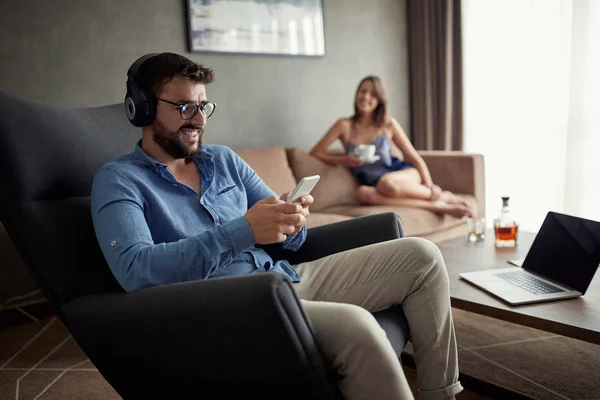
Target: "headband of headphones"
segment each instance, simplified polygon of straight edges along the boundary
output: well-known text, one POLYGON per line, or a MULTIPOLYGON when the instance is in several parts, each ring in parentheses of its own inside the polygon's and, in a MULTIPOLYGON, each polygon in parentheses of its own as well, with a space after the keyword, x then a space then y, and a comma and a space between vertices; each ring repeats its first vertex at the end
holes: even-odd
POLYGON ((146 61, 159 55, 159 53, 150 53, 138 58, 130 67, 127 72, 127 83, 126 81, 127 91, 124 102, 125 113, 128 119, 134 126, 139 127, 150 125, 154 120, 156 112, 156 103, 152 95, 146 91, 139 88, 136 81, 136 77, 141 67, 146 61))

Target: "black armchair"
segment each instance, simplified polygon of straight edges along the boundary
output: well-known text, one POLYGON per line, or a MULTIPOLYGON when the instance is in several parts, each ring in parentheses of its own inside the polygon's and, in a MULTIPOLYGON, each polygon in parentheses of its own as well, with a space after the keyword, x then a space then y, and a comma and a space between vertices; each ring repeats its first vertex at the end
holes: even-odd
MULTIPOLYGON (((132 150, 141 133, 127 122, 120 104, 96 108, 70 109, 51 107, 0 93, 0 218, 33 277, 64 324, 99 371, 123 398, 229 398, 241 393, 250 397, 286 399, 341 399, 333 372, 321 356, 315 343, 311 327, 289 280, 281 274, 262 274, 174 284, 125 293, 112 275, 97 244, 91 220, 89 195, 93 177, 98 168, 107 161, 132 150)), ((402 226, 396 213, 386 213, 309 229, 307 243, 297 252, 287 252, 276 246, 266 246, 272 257, 298 262, 311 260, 340 251, 402 236, 402 226)), ((399 355, 408 341, 408 327, 400 305, 375 314, 399 355)))

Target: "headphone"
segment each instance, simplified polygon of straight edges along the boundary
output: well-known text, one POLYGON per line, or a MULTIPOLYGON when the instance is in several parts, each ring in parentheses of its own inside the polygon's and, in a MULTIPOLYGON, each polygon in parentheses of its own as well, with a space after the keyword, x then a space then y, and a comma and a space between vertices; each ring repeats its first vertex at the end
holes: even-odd
POLYGON ((136 82, 136 77, 142 65, 148 60, 160 54, 158 53, 150 53, 138 58, 130 67, 127 72, 128 79, 126 83, 127 91, 124 102, 125 113, 130 123, 137 127, 141 127, 149 125, 154 121, 156 113, 156 100, 146 91, 139 88, 136 82))

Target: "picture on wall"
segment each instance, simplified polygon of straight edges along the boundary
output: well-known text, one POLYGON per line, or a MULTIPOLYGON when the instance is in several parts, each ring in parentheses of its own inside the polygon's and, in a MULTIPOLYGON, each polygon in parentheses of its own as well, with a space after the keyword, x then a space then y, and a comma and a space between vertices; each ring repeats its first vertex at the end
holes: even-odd
POLYGON ((318 57, 325 55, 323 11, 323 0, 187 0, 188 36, 190 52, 212 52, 312 56, 318 57))

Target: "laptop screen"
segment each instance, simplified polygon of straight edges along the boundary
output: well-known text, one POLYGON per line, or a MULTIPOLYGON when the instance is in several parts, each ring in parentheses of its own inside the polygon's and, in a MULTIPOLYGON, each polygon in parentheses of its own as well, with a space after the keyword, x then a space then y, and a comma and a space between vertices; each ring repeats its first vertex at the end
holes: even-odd
POLYGON ((523 263, 523 268, 536 273, 581 292, 585 293, 600 263, 600 222, 580 218, 553 212, 549 212, 546 217, 542 226, 535 238, 534 242, 523 263))

